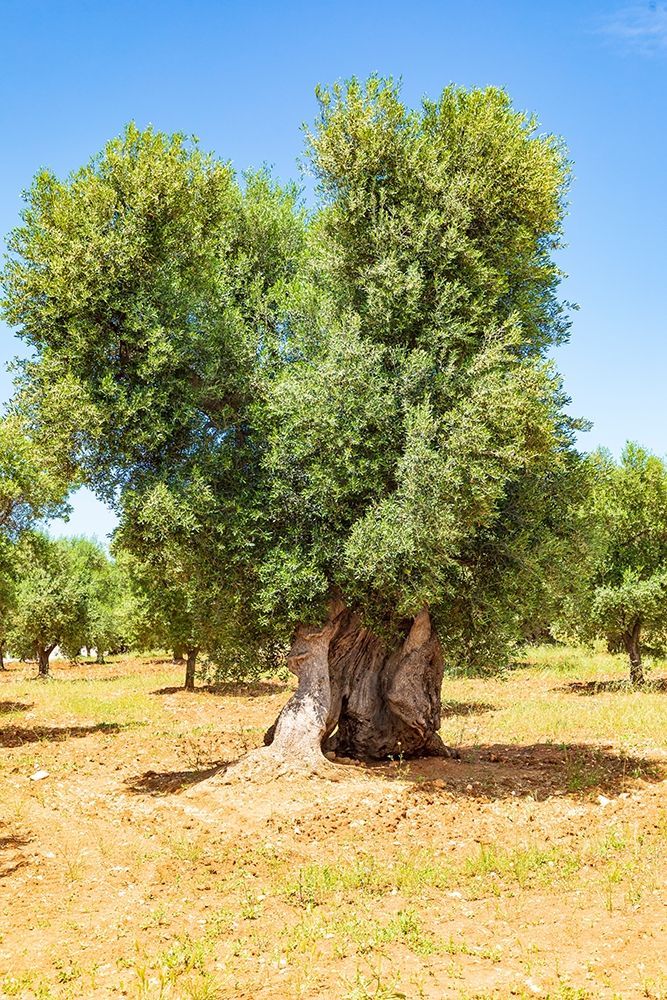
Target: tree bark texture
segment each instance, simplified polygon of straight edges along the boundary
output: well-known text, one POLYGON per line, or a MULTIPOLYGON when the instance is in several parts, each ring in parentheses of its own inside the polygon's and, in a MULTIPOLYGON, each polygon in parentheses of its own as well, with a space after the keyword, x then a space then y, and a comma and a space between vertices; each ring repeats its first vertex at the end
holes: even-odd
POLYGON ((280 756, 297 756, 309 759, 320 758, 322 750, 334 750, 338 755, 374 759, 425 755, 456 756, 455 752, 446 747, 439 736, 441 703, 440 692, 444 668, 441 648, 427 609, 423 609, 414 619, 404 638, 394 650, 388 650, 372 632, 363 627, 358 617, 339 603, 332 604, 327 622, 319 629, 302 626, 298 630, 287 662, 299 679, 299 687, 264 738, 280 756))
POLYGON ((49 665, 49 658, 55 647, 55 645, 51 645, 46 647, 38 647, 38 677, 44 678, 49 677, 50 670, 49 665))
POLYGON ((191 691, 195 689, 196 662, 198 653, 198 649, 187 649, 186 670, 184 686, 185 690, 191 691))
POLYGON ((645 680, 642 665, 640 643, 640 634, 641 628, 639 624, 636 624, 631 631, 626 631, 623 636, 623 642, 629 657, 630 663, 630 679, 632 684, 639 686, 643 684, 645 680))

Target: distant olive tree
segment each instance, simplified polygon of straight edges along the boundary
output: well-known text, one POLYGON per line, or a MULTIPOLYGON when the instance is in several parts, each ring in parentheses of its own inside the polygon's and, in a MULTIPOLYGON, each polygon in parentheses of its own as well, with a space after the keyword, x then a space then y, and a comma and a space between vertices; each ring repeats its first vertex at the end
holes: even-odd
POLYGON ((662 648, 667 640, 667 464, 634 443, 627 443, 618 465, 608 452, 601 451, 590 457, 592 488, 588 508, 589 544, 588 561, 572 568, 581 579, 576 598, 569 603, 566 616, 570 625, 583 640, 597 637, 606 639, 611 648, 625 649, 630 662, 630 678, 633 684, 641 684, 644 680, 642 657, 646 648, 662 648))
POLYGON ((66 496, 71 483, 68 474, 60 460, 61 456, 49 447, 48 443, 32 434, 28 425, 16 412, 0 418, 0 669, 4 669, 4 656, 11 619, 16 609, 19 555, 17 547, 20 538, 40 520, 65 515, 68 510, 66 496))
POLYGON ((84 537, 70 539, 67 544, 72 562, 72 571, 83 596, 84 613, 79 620, 79 628, 69 630, 66 642, 62 644, 63 652, 75 659, 83 648, 95 649, 97 662, 104 663, 105 653, 127 647, 131 641, 127 618, 127 591, 129 584, 120 567, 112 560, 99 542, 84 537))
POLYGON ((31 532, 24 535, 17 546, 15 596, 7 631, 7 645, 11 652, 23 658, 35 658, 38 663, 38 676, 44 678, 49 676, 49 659, 56 647, 61 645, 71 649, 84 630, 87 610, 85 581, 79 571, 74 544, 68 539, 52 539, 43 533, 31 532))
POLYGON ((184 688, 194 690, 198 658, 205 653, 216 676, 248 678, 268 665, 266 651, 263 656, 256 650, 252 626, 242 615, 235 593, 234 569, 229 565, 225 574, 219 571, 223 561, 218 550, 220 529, 215 516, 215 498, 205 481, 197 479, 172 490, 163 483, 157 483, 141 492, 126 492, 120 522, 114 537, 113 550, 127 578, 132 594, 134 642, 141 648, 163 648, 174 652, 174 660, 178 663, 178 653, 185 666, 184 688))

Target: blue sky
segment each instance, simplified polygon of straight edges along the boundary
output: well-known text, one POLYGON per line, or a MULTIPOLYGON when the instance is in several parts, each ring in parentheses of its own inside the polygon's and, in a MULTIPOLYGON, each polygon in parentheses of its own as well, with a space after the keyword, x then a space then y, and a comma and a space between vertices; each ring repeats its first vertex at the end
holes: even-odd
MULTIPOLYGON (((593 421, 593 430, 581 439, 585 449, 604 444, 618 454, 626 438, 635 439, 661 454, 667 453, 667 421, 664 402, 667 379, 667 337, 665 268, 667 128, 667 3, 561 2, 440 2, 384 0, 383 4, 284 2, 109 0, 2 0, 0 46, 0 132, 4 140, 0 166, 0 233, 6 234, 17 221, 21 194, 38 168, 46 165, 61 175, 83 163, 130 120, 198 135, 203 145, 242 168, 267 162, 282 179, 295 176, 302 145, 300 125, 315 115, 314 85, 374 71, 403 78, 405 101, 415 103, 451 82, 472 86, 505 86, 517 107, 537 112, 544 130, 564 136, 574 163, 574 181, 561 266, 569 273, 563 296, 578 303, 570 344, 558 351, 556 359, 576 413, 593 421)), ((85 492, 75 499, 75 512, 68 526, 54 524, 52 531, 104 535, 114 525, 110 513, 85 492)), ((12 385, 3 366, 21 347, 4 326, 0 330, 0 399, 7 399, 12 385)))

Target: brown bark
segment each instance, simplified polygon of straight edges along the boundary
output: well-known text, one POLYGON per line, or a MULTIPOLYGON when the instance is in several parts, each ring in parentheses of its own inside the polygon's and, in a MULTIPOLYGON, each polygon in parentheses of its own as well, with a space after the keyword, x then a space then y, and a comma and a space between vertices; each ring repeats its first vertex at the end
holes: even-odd
POLYGON ((623 635, 623 642, 630 661, 630 680, 633 685, 640 686, 644 684, 645 678, 642 665, 640 643, 640 638, 641 626, 636 623, 632 630, 626 631, 623 635))
POLYGON ((2 644, 0 644, 0 670, 5 670, 4 655, 4 648, 2 644))
POLYGON ((54 644, 44 647, 39 646, 37 650, 38 658, 38 677, 45 678, 50 677, 49 658, 54 649, 56 644, 54 644))
POLYGON ((191 691, 195 689, 196 662, 198 653, 198 648, 187 649, 186 672, 184 686, 185 690, 191 691))
POLYGON ((607 652, 613 655, 618 654, 623 649, 623 642, 622 637, 614 633, 607 633, 606 640, 607 652))
POLYGON ((312 760, 319 757, 323 746, 345 756, 378 759, 424 755, 456 756, 455 752, 445 746, 438 733, 440 722, 440 691, 444 667, 440 645, 426 608, 416 616, 403 640, 395 649, 388 651, 377 636, 362 626, 359 618, 340 605, 332 606, 327 623, 320 629, 300 627, 288 660, 290 667, 299 677, 299 687, 264 738, 281 755, 298 755, 312 760))

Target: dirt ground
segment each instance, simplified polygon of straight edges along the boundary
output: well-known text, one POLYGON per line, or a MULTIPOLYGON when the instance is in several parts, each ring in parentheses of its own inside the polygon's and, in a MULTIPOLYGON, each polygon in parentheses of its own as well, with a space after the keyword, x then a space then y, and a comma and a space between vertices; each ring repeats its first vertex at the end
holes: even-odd
POLYGON ((501 681, 446 680, 444 737, 460 745, 462 761, 434 759, 332 767, 330 776, 226 783, 226 765, 257 745, 291 691, 280 681, 210 687, 190 695, 177 688, 181 672, 164 661, 127 660, 101 667, 56 665, 54 682, 35 682, 32 667, 14 665, 0 677, 0 996, 28 998, 323 998, 353 1000, 368 998, 667 998, 667 695, 658 681, 647 694, 625 690, 618 660, 577 661, 560 659, 524 664, 501 681))

